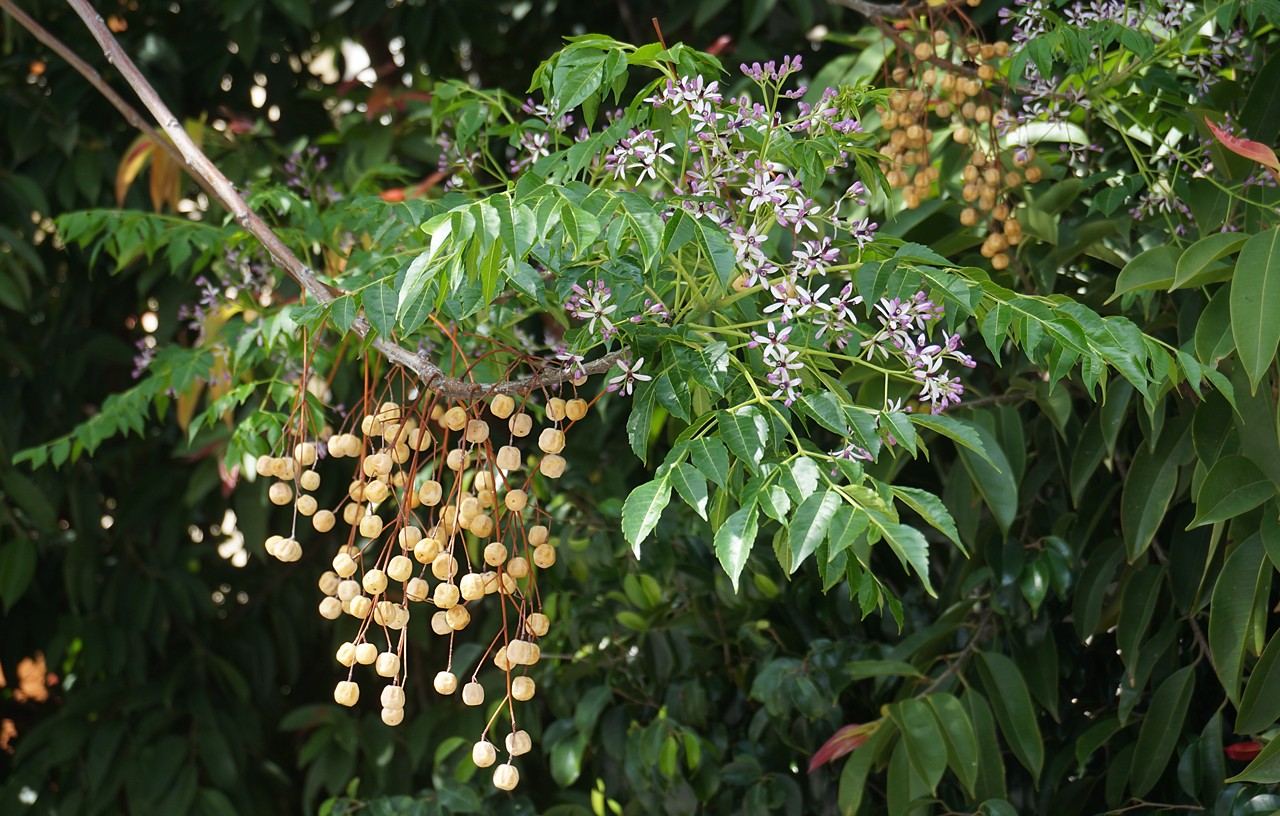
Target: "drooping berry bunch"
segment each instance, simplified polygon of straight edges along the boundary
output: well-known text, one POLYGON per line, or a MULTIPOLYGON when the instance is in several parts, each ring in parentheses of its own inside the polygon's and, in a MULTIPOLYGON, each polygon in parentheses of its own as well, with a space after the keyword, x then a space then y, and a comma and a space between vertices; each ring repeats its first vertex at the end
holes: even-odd
POLYGON ((1022 240, 1022 229, 1012 210, 1011 196, 1026 182, 1038 182, 1042 171, 1034 165, 1035 151, 1029 145, 1009 146, 1007 133, 1012 117, 995 90, 999 61, 1009 56, 1011 46, 1003 41, 992 43, 962 42, 957 34, 942 28, 927 28, 919 32, 911 57, 891 71, 892 82, 903 87, 894 93, 880 111, 885 140, 880 151, 890 160, 883 167, 890 187, 902 190, 903 204, 912 210, 940 190, 941 171, 937 161, 940 147, 934 132, 945 130, 963 150, 960 196, 966 205, 959 218, 966 228, 985 222, 989 230, 980 250, 996 270, 1007 268, 1010 260, 1007 250, 1022 240))
POLYGON ((504 709, 511 725, 504 744, 508 759, 494 770, 494 785, 508 791, 516 786, 520 775, 511 760, 531 749, 530 736, 518 727, 514 704, 532 699, 537 687, 527 670, 541 659, 540 641, 551 624, 541 609, 535 574, 554 565, 558 556, 550 535, 550 517, 536 505, 534 479, 557 480, 565 471, 566 429, 586 415, 590 406, 582 398, 548 398, 542 411, 546 424, 533 440, 535 420, 529 403, 502 394, 473 404, 447 404, 428 395, 401 403, 385 398, 363 406, 357 427, 324 434, 324 440, 292 438, 286 455, 259 457, 257 474, 275 479, 267 491, 271 502, 295 509, 290 536, 272 535, 266 542, 266 552, 284 562, 298 561, 303 551, 297 537, 299 517, 307 517, 318 534, 340 529, 347 534, 320 580, 320 614, 327 619, 355 618, 356 633, 337 650, 336 659, 348 673, 335 687, 334 700, 354 707, 361 696, 356 674, 366 665, 385 682, 379 696, 382 721, 392 727, 404 721, 407 627, 427 615, 432 632, 448 641, 448 662, 434 675, 433 686, 441 696, 460 692, 464 705, 483 706, 486 695, 478 674, 489 663, 504 675, 504 693, 473 750, 473 759, 480 768, 495 765, 499 752, 487 736, 504 709), (453 640, 471 624, 474 610, 490 596, 497 596, 502 624, 470 678, 459 678, 453 668, 453 640), (313 494, 322 480, 315 466, 322 457, 356 462, 344 499, 333 510, 320 508, 313 494))

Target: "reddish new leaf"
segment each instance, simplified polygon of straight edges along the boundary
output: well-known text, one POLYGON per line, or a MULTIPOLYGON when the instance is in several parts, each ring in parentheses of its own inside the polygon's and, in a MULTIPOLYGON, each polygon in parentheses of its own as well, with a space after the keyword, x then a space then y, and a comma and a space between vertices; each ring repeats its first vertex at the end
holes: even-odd
POLYGON ((880 724, 879 720, 866 724, 853 724, 842 727, 817 750, 810 760, 808 771, 812 773, 816 768, 850 753, 862 745, 873 735, 880 724))
POLYGON ((1205 121, 1209 129, 1224 147, 1241 156, 1265 165, 1275 175, 1280 179, 1280 161, 1273 150, 1262 143, 1237 137, 1217 126, 1206 117, 1205 121))
POLYGON ((1245 741, 1226 746, 1224 748, 1224 753, 1233 760, 1240 761, 1251 761, 1258 756, 1263 747, 1262 743, 1255 741, 1245 741))

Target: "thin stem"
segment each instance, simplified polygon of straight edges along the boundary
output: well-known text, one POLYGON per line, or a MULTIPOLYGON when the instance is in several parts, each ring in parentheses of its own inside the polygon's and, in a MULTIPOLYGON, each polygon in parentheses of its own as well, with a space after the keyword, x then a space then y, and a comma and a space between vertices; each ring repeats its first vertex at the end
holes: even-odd
MULTIPOLYGON (((287 246, 248 205, 232 183, 190 138, 177 119, 111 33, 102 17, 84 0, 66 0, 86 25, 103 50, 105 56, 117 69, 177 148, 188 171, 207 183, 212 195, 232 214, 238 224, 258 240, 278 265, 318 304, 328 304, 338 297, 287 246)), ((438 365, 421 354, 415 354, 387 338, 375 338, 370 344, 392 363, 411 371, 421 379, 426 387, 447 398, 467 401, 498 394, 519 394, 569 381, 573 375, 561 367, 551 366, 528 377, 491 383, 471 382, 446 375, 438 365)), ((584 365, 586 375, 604 373, 624 356, 626 350, 617 350, 584 365)), ((368 335, 370 327, 365 317, 358 317, 350 328, 362 338, 368 335)), ((11 6, 10 0, 2 0, 7 11, 11 6)))

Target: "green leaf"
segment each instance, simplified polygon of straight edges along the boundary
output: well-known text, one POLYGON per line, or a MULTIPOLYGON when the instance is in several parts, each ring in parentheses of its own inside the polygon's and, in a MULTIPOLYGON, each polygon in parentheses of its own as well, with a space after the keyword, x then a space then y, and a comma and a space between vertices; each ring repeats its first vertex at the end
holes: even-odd
POLYGON ((800 456, 793 460, 785 468, 781 469, 780 482, 796 503, 800 503, 814 494, 820 484, 821 474, 816 464, 808 456, 800 456))
POLYGON ((3 603, 6 615, 13 606, 26 592, 34 576, 37 560, 37 545, 33 540, 15 537, 0 547, 0 599, 3 603))
POLYGON ((1130 781, 1131 795, 1142 798, 1156 785, 1168 764, 1177 745, 1195 686, 1195 667, 1188 665, 1174 672, 1162 683, 1153 696, 1151 704, 1139 730, 1130 781))
POLYGON ((704 474, 695 467, 687 463, 679 462, 670 472, 670 478, 673 485, 683 500, 703 519, 707 520, 708 491, 704 474))
POLYGON ((1117 646, 1122 660, 1127 670, 1129 681, 1133 683, 1136 673, 1138 655, 1159 598, 1161 583, 1165 572, 1164 567, 1156 564, 1149 564, 1133 575, 1125 586, 1121 600, 1122 605, 1117 628, 1117 646))
POLYGON ((656 526, 670 499, 671 485, 668 477, 664 477, 641 485, 633 490, 625 501, 622 511, 622 529, 625 537, 632 545, 633 552, 636 558, 640 559, 640 545, 656 526))
POLYGON ((1002 449, 991 433, 984 428, 975 425, 971 428, 979 437, 986 456, 979 456, 967 447, 959 449, 960 458, 974 485, 990 509, 1001 530, 1007 533, 1017 513, 1018 499, 1018 487, 1011 467, 1002 449))
POLYGON ((1038 782, 1044 759, 1044 745, 1029 692, 1021 673, 1011 659, 1001 654, 989 652, 978 652, 977 666, 997 723, 1015 756, 1032 774, 1034 780, 1038 782))
POLYGON ((854 680, 885 676, 913 677, 918 678, 923 676, 917 668, 910 663, 894 660, 857 660, 847 665, 848 676, 854 680))
POLYGON ((903 742, 911 768, 934 793, 947 765, 947 752, 943 734, 928 704, 915 698, 909 698, 889 706, 889 713, 901 733, 903 742))
POLYGON ((717 437, 704 437, 690 440, 689 445, 690 457, 699 470, 709 478, 713 484, 723 488, 729 481, 729 460, 728 453, 724 445, 717 437))
POLYGON ((381 338, 390 339, 395 323, 395 317, 397 309, 397 294, 392 287, 384 283, 376 283, 363 290, 361 298, 367 320, 381 338))
POLYGON ((826 536, 828 528, 837 509, 843 502, 839 494, 832 490, 828 489, 811 495, 796 509, 790 521, 788 532, 790 544, 791 560, 789 572, 794 573, 803 561, 811 555, 826 536))
POLYGON ((1167 244, 1163 244, 1142 252, 1126 264, 1117 277, 1115 291, 1105 303, 1109 303, 1124 294, 1135 291, 1166 289, 1173 283, 1175 270, 1180 253, 1176 247, 1167 244))
POLYGON ((758 510, 754 504, 743 507, 731 514, 716 531, 714 539, 714 547, 717 557, 726 573, 730 578, 736 593, 739 580, 757 536, 758 510))
POLYGON ((1241 250, 1231 286, 1230 307, 1232 333, 1241 363, 1248 375, 1252 389, 1256 392, 1259 384, 1275 356, 1280 340, 1280 262, 1280 230, 1271 229, 1252 236, 1241 250))
POLYGON ((722 440, 744 465, 754 472, 758 472, 760 463, 763 458, 768 438, 768 420, 756 406, 747 406, 734 412, 723 410, 718 412, 717 418, 722 440))
POLYGON ((1280 632, 1273 636, 1251 672, 1242 697, 1234 730, 1238 734, 1251 734, 1263 732, 1280 720, 1280 632))
POLYGON ((839 399, 831 392, 822 391, 803 395, 799 403, 801 410, 825 428, 842 437, 848 437, 849 431, 839 399))
POLYGON ((1196 496, 1197 514, 1188 529, 1227 520, 1243 514, 1275 496, 1277 486, 1249 459, 1240 455, 1222 456, 1210 469, 1196 496))
POLYGON ((1149 546, 1166 514, 1167 509, 1176 488, 1178 468, 1170 466, 1162 448, 1153 453, 1144 445, 1133 458, 1126 480, 1121 501, 1121 519, 1129 562, 1134 562, 1149 546))
POLYGON ((838 786, 837 802, 842 816, 853 816, 859 808, 867 789, 866 780, 881 752, 897 732, 897 728, 891 719, 883 719, 867 742, 850 754, 841 773, 838 786))
POLYGON ((1266 555, 1259 535, 1255 534, 1240 542, 1227 557, 1211 595, 1208 639, 1213 665, 1230 700, 1238 706, 1240 702, 1240 684, 1245 651, 1253 609, 1254 592, 1266 555))
POLYGON ((911 421, 920 426, 930 429, 951 439, 960 446, 967 449, 994 467, 996 463, 988 454, 982 438, 975 429, 974 425, 965 421, 942 415, 920 414, 910 414, 911 421))
POLYGON ((1076 741, 1075 755, 1078 766, 1083 770, 1086 762, 1100 747, 1108 742, 1122 727, 1116 715, 1108 715, 1089 727, 1076 741))
POLYGON ((1186 249, 1178 259, 1171 291, 1188 286, 1198 286, 1210 282, 1203 273, 1213 264, 1221 259, 1238 251, 1248 239, 1248 235, 1228 232, 1212 234, 1196 242, 1186 249))
POLYGON ((907 525, 894 523, 887 523, 877 520, 877 526, 883 534, 886 541, 902 563, 915 571, 920 578, 926 590, 931 596, 936 597, 936 593, 931 584, 929 573, 929 555, 927 541, 919 531, 907 525))
POLYGON ((950 694, 941 693, 931 695, 925 698, 941 727, 945 741, 948 765, 960 780, 966 791, 973 795, 979 768, 979 753, 976 735, 969 717, 957 698, 950 694))
POLYGON ((1210 299, 1196 324, 1194 339, 1195 352, 1198 359, 1207 366, 1215 366, 1219 360, 1231 354, 1235 349, 1230 316, 1230 296, 1231 286, 1229 284, 1220 288, 1210 299))
POLYGON ((933 494, 921 489, 894 485, 892 489, 893 494, 910 507, 928 523, 946 536, 963 551, 963 547, 953 518, 941 500, 933 494))

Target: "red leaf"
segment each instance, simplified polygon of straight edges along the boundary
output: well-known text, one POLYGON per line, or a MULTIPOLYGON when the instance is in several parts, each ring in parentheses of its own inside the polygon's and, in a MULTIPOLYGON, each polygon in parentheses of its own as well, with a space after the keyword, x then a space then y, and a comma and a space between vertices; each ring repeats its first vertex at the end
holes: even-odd
POLYGON ((1227 149, 1241 156, 1262 164, 1272 171, 1273 175, 1280 171, 1280 160, 1271 148, 1258 142, 1237 137, 1220 128, 1206 117, 1205 122, 1212 133, 1227 149))
POLYGON ((878 720, 867 724, 853 724, 842 727, 819 748, 813 755, 809 764, 808 772, 811 773, 817 768, 849 753, 861 746, 872 736, 880 724, 878 720))
POLYGON ((1255 741, 1247 741, 1233 744, 1224 747, 1224 752, 1230 758, 1237 761, 1247 762, 1252 760, 1258 756, 1264 746, 1262 743, 1255 741))

